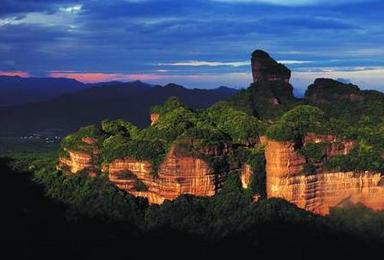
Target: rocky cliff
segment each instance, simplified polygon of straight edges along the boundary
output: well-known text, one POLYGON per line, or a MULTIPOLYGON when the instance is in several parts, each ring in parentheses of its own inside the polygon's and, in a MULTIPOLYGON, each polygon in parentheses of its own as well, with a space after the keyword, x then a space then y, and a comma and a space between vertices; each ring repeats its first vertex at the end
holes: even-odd
MULTIPOLYGON (((283 198, 291 202, 304 209, 321 214, 328 214, 331 207, 344 206, 351 204, 362 203, 371 208, 378 210, 384 209, 384 191, 383 178, 380 173, 368 171, 358 172, 341 172, 325 170, 318 166, 316 172, 311 174, 304 173, 304 169, 306 162, 306 158, 300 154, 295 143, 289 142, 280 142, 269 140, 266 146, 267 198, 277 197, 283 198)), ((354 141, 340 141, 335 137, 331 135, 318 135, 310 134, 306 136, 303 146, 312 143, 327 142, 327 146, 325 150, 325 156, 332 156, 346 154, 350 152, 353 146, 354 141)))
MULTIPOLYGON (((227 172, 216 172, 207 161, 195 156, 183 154, 177 151, 175 144, 168 152, 165 158, 161 164, 155 175, 152 170, 152 164, 148 161, 141 161, 128 157, 116 159, 108 163, 103 163, 101 167, 101 171, 108 176, 109 180, 119 188, 135 196, 147 198, 150 204, 161 204, 166 200, 173 200, 183 194, 189 194, 197 196, 213 196, 221 187, 227 172)), ((57 169, 76 174, 82 171, 86 171, 92 176, 99 167, 95 158, 98 153, 88 152, 83 152, 68 150, 68 156, 59 158, 57 169)), ((245 165, 244 167, 238 169, 240 173, 241 178, 244 188, 248 187, 250 182, 251 170, 249 166, 245 165)), ((219 156, 227 150, 219 148, 201 150, 208 156, 219 156)))
POLYGON ((316 79, 314 83, 309 86, 305 94, 305 100, 310 103, 315 104, 327 104, 340 101, 347 101, 351 102, 362 101, 364 100, 364 95, 360 90, 358 86, 351 84, 345 84, 341 82, 332 79, 328 79, 320 78, 321 79, 316 79))
POLYGON ((91 175, 93 175, 99 170, 98 163, 99 156, 100 152, 98 148, 95 146, 96 140, 90 137, 85 137, 81 139, 83 145, 87 146, 88 149, 83 151, 64 148, 65 155, 62 154, 59 158, 58 164, 57 165, 57 169, 64 169, 69 172, 75 174, 85 170, 91 175))
POLYGON ((127 191, 135 196, 146 197, 150 203, 157 204, 161 204, 166 200, 173 200, 183 194, 191 194, 197 196, 212 196, 216 193, 220 179, 220 173, 216 174, 206 161, 190 156, 179 156, 173 147, 168 153, 155 176, 151 173, 152 167, 151 163, 144 161, 139 161, 128 158, 117 159, 108 164, 104 165, 103 171, 109 174, 109 179, 120 188, 127 191))
POLYGON ((290 77, 292 72, 286 67, 284 65, 277 62, 272 58, 271 58, 269 54, 264 51, 260 50, 255 50, 252 54, 251 62, 252 66, 252 72, 254 84, 261 81, 280 81, 289 82, 290 77))
POLYGON ((151 127, 140 129, 123 120, 105 121, 99 126, 87 127, 63 140, 58 169, 74 174, 85 170, 91 175, 102 172, 119 188, 139 197, 145 197, 153 204, 160 204, 167 200, 172 200, 183 194, 199 196, 211 196, 221 189, 227 175, 236 174, 240 178, 242 187, 259 194, 253 199, 277 197, 283 198, 307 210, 326 215, 331 208, 360 202, 374 209, 384 209, 384 188, 381 174, 384 170, 382 146, 384 142, 375 124, 381 116, 382 94, 370 91, 362 91, 356 86, 327 79, 317 79, 305 94, 305 102, 316 106, 302 105, 303 101, 294 98, 293 87, 289 84, 290 72, 285 66, 275 61, 264 51, 256 50, 252 55, 252 69, 254 81, 250 88, 241 92, 232 99, 218 104, 204 111, 195 111, 187 107, 176 98, 170 98, 164 105, 151 108, 151 127), (371 115, 370 120, 364 119, 364 129, 352 123, 360 119, 347 116, 356 115, 371 115), (338 138, 335 133, 341 136, 351 136, 360 142, 338 138), (370 99, 374 101, 368 107, 364 105, 370 99), (366 122, 375 123, 367 128, 366 122), (346 103, 350 109, 343 110, 346 103))
POLYGON ((151 126, 152 126, 157 123, 160 117, 160 114, 158 113, 151 113, 150 116, 151 126))
POLYGON ((293 87, 289 82, 291 75, 291 71, 285 66, 276 61, 267 53, 261 50, 255 50, 252 54, 251 62, 252 66, 253 83, 251 85, 246 91, 233 98, 234 104, 238 109, 250 111, 257 117, 272 119, 281 115, 282 113, 287 111, 299 101, 293 96, 293 87))

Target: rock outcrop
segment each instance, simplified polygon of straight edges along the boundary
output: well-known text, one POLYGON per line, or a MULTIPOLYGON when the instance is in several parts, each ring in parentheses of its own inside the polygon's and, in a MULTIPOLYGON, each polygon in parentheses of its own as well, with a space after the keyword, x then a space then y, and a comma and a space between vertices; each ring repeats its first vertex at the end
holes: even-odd
POLYGON ((152 126, 157 123, 160 117, 160 114, 158 113, 151 113, 150 116, 151 126, 152 126))
POLYGON ((243 188, 245 189, 250 188, 251 180, 253 173, 251 166, 248 164, 244 164, 242 168, 241 174, 240 177, 242 185, 243 188))
POLYGON ((251 65, 252 63, 252 72, 254 84, 261 81, 283 81, 288 83, 291 76, 291 71, 284 65, 277 62, 272 58, 271 58, 269 54, 264 51, 260 50, 255 50, 252 54, 251 65))
POLYGON ((293 94, 293 87, 289 82, 291 74, 291 71, 285 66, 276 61, 267 53, 261 50, 257 50, 252 53, 252 57, 251 61, 252 65, 253 82, 248 90, 250 95, 250 107, 254 116, 271 119, 274 118, 280 114, 280 111, 284 111, 286 110, 298 101, 293 94))
POLYGON ((60 156, 57 166, 57 169, 64 169, 72 173, 77 173, 86 170, 90 175, 94 175, 98 170, 97 164, 98 164, 99 153, 100 153, 96 146, 93 145, 97 142, 94 138, 89 137, 85 137, 80 140, 90 148, 86 151, 78 151, 70 150, 64 147, 65 156, 60 156))
POLYGON ((361 203, 368 207, 376 210, 380 210, 384 209, 384 186, 381 185, 382 177, 380 173, 374 172, 325 172, 307 176, 301 175, 280 177, 267 175, 267 187, 268 197, 277 197, 285 199, 301 208, 323 215, 328 214, 331 208, 351 204, 361 203))
POLYGON ((156 204, 161 204, 166 200, 173 200, 183 194, 191 194, 197 196, 213 196, 216 192, 218 188, 218 183, 220 174, 216 174, 206 161, 190 156, 178 156, 175 149, 171 149, 167 155, 164 161, 161 165, 156 175, 151 174, 152 166, 149 162, 143 161, 139 161, 128 158, 120 159, 111 162, 103 167, 103 170, 109 174, 109 179, 120 188, 136 196, 144 197, 148 198, 149 203, 156 204), (138 181, 143 184, 142 189, 138 189, 137 184, 138 181))
POLYGON ((364 100, 364 96, 358 86, 351 84, 345 84, 341 82, 331 79, 327 79, 322 78, 316 79, 313 84, 309 86, 305 94, 305 100, 312 104, 328 104, 333 102, 344 101, 355 102, 364 100))
MULTIPOLYGON (((299 154, 295 144, 290 142, 280 142, 268 140, 266 147, 267 194, 268 198, 277 197, 285 199, 304 209, 320 214, 328 214, 330 209, 334 207, 346 205, 349 203, 362 203, 371 208, 378 210, 384 209, 384 186, 382 186, 383 178, 380 173, 367 171, 361 172, 335 172, 323 170, 318 170, 316 173, 308 175, 303 172, 306 160, 303 156, 299 154)), ((348 154, 354 145, 354 141, 337 141, 336 137, 329 135, 320 135, 308 134, 304 140, 304 144, 322 142, 327 142, 326 152, 326 156, 331 156, 348 154)))
MULTIPOLYGON (((134 196, 147 198, 150 204, 161 204, 166 200, 173 200, 183 194, 189 194, 197 196, 213 196, 222 186, 226 173, 224 172, 215 172, 213 168, 204 160, 195 156, 183 154, 177 151, 177 147, 175 144, 169 151, 158 169, 157 173, 152 173, 152 166, 150 162, 137 160, 127 157, 114 160, 109 163, 102 164, 101 171, 108 175, 109 180, 119 188, 126 191, 134 196)), ((98 153, 90 153, 67 150, 69 156, 61 157, 56 168, 75 174, 85 170, 93 176, 98 167, 97 160, 98 153)), ((201 150, 207 156, 219 156, 228 151, 228 146, 201 150)), ((243 168, 239 169, 243 183, 248 187, 250 181, 251 169, 245 165, 243 168)))

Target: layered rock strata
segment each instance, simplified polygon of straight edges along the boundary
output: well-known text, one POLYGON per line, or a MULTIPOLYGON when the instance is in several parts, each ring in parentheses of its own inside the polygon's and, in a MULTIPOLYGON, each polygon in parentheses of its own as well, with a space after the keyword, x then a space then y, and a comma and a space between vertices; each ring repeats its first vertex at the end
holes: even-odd
MULTIPOLYGON (((305 158, 299 154, 295 144, 290 142, 280 142, 269 140, 266 146, 266 150, 267 194, 268 198, 277 197, 285 199, 295 204, 299 207, 320 214, 328 214, 331 208, 341 206, 352 204, 361 203, 373 209, 378 210, 384 209, 384 186, 382 186, 382 177, 380 173, 367 171, 361 172, 332 172, 322 170, 314 174, 308 175, 303 173, 304 166, 306 162, 305 158)), ((329 156, 348 154, 352 148, 354 143, 353 141, 348 141, 338 142, 334 136, 324 136, 309 134, 305 139, 304 145, 313 142, 330 142, 326 148, 326 155, 329 156)))
POLYGON ((156 204, 161 204, 166 200, 173 200, 183 194, 191 194, 197 196, 213 196, 216 192, 217 188, 216 179, 216 175, 209 165, 203 160, 189 156, 178 156, 172 148, 161 165, 156 175, 152 175, 152 166, 149 162, 143 161, 138 161, 128 158, 120 159, 113 161, 104 167, 104 171, 108 171, 110 180, 120 188, 136 196, 144 197, 148 198, 149 203, 156 204), (138 191, 134 184, 136 180, 141 181, 145 186, 145 190, 138 191), (129 173, 132 175, 124 179, 118 177, 123 173, 129 173))
POLYGON ((87 145, 89 149, 86 151, 78 151, 70 150, 64 147, 64 151, 66 154, 66 156, 60 156, 57 166, 57 169, 64 169, 68 172, 74 173, 78 173, 82 171, 87 170, 90 175, 94 175, 98 169, 97 165, 98 163, 99 153, 100 153, 96 146, 93 145, 97 142, 94 138, 86 137, 82 138, 82 142, 87 145))
MULTIPOLYGON (((204 160, 191 155, 184 155, 177 152, 176 146, 173 146, 168 153, 158 169, 157 173, 153 173, 151 163, 147 161, 141 161, 127 157, 114 160, 101 166, 101 171, 108 175, 109 180, 119 188, 135 196, 147 198, 150 204, 161 204, 166 200, 173 200, 183 194, 189 194, 197 196, 213 196, 221 187, 225 177, 226 173, 215 172, 209 164, 204 160)), ((93 175, 97 167, 97 158, 98 154, 96 151, 90 153, 67 150, 68 156, 60 157, 57 167, 60 170, 64 170, 73 174, 85 171, 93 175)), ((228 150, 228 147, 217 147, 202 150, 208 156, 219 156, 228 150)), ((250 172, 250 168, 245 168, 246 175, 244 181, 248 186, 250 172)))

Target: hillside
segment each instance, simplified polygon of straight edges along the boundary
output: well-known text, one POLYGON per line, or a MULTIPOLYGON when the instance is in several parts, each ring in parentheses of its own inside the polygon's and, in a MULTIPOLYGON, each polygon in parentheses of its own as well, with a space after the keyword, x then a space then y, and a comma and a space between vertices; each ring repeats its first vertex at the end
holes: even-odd
POLYGON ((0 130, 0 135, 11 135, 15 136, 43 132, 49 132, 60 135, 68 134, 82 126, 96 123, 104 119, 116 119, 120 118, 128 120, 134 123, 139 127, 143 127, 149 124, 149 120, 148 113, 151 106, 162 104, 168 98, 172 96, 178 97, 188 106, 195 109, 205 108, 221 100, 223 100, 233 95, 237 91, 233 89, 221 88, 211 90, 195 89, 188 89, 174 84, 170 84, 163 87, 150 85, 139 82, 131 82, 112 86, 92 88, 76 93, 64 95, 48 101, 32 103, 18 106, 0 108, 0 123, 2 127, 0 130))
POLYGON ((383 123, 384 115, 384 94, 378 91, 368 90, 361 90, 358 86, 351 84, 346 84, 330 79, 316 79, 313 84, 310 85, 305 93, 304 99, 307 104, 316 105, 332 117, 340 119, 350 124, 361 127, 378 125, 383 123))
MULTIPOLYGON (((383 102, 382 94, 362 91, 356 86, 327 79, 318 79, 309 88, 303 101, 293 97, 293 88, 289 83, 289 70, 265 54, 256 56, 254 51, 252 62, 259 65, 253 67, 254 82, 251 86, 225 101, 219 102, 206 109, 195 111, 176 98, 169 99, 161 106, 151 108, 151 126, 139 130, 132 122, 107 120, 101 123, 82 128, 77 132, 64 138, 57 167, 65 173, 78 174, 84 171, 87 175, 96 176, 102 173, 107 175, 109 180, 119 188, 137 197, 144 197, 152 204, 161 204, 185 194, 204 197, 218 195, 228 177, 241 180, 242 188, 250 191, 255 202, 260 199, 277 197, 285 199, 301 208, 320 214, 328 214, 332 208, 352 204, 361 203, 375 210, 384 210, 383 162, 384 148, 384 124, 375 118, 381 112, 370 110, 378 102, 383 102), (339 106, 340 102, 346 110, 358 109, 354 118, 360 118, 355 122, 349 121, 339 106), (331 110, 328 114, 321 109, 322 105, 331 110), (357 105, 364 101, 364 106, 357 105)), ((181 88, 173 85, 167 88, 181 88)))
POLYGON ((27 78, 4 76, 0 76, 0 107, 5 106, 9 106, 23 104, 33 102, 48 100, 64 94, 74 93, 89 88, 88 86, 76 80, 63 78, 27 78))

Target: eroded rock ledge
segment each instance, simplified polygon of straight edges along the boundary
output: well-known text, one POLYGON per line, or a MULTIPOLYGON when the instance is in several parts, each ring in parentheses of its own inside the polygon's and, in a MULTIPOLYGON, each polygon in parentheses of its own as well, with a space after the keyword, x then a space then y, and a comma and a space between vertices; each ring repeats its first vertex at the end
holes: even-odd
MULTIPOLYGON (((177 152, 176 146, 173 146, 169 151, 160 166, 156 174, 152 173, 152 165, 150 162, 137 160, 129 157, 117 159, 101 165, 101 171, 108 176, 109 180, 119 188, 135 196, 147 198, 150 204, 161 204, 166 200, 174 200, 179 196, 185 194, 189 194, 197 196, 213 196, 221 188, 227 172, 215 172, 209 164, 204 159, 189 155, 182 155, 177 152)), ((72 174, 76 174, 85 171, 90 175, 93 176, 98 168, 98 152, 95 148, 94 150, 86 152, 67 150, 68 156, 61 156, 56 168, 72 174)), ((241 181, 244 188, 248 188, 250 184, 252 172, 249 165, 245 164, 236 169, 240 172, 241 181)), ((208 156, 219 156, 226 152, 228 148, 225 149, 213 148, 202 151, 208 156)))
MULTIPOLYGON (((383 178, 381 173, 369 171, 345 172, 330 171, 319 169, 316 173, 307 175, 303 172, 306 161, 304 157, 300 155, 294 143, 290 142, 280 142, 269 140, 266 146, 267 198, 277 197, 285 199, 301 208, 320 214, 328 214, 332 207, 345 206, 352 204, 361 203, 373 209, 378 210, 384 209, 384 193, 383 178)), ((326 136, 310 134, 306 136, 304 145, 310 143, 327 141, 326 156, 344 155, 349 153, 353 146, 353 141, 347 140, 340 142, 335 137, 330 135, 326 136)))

